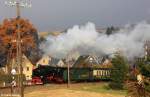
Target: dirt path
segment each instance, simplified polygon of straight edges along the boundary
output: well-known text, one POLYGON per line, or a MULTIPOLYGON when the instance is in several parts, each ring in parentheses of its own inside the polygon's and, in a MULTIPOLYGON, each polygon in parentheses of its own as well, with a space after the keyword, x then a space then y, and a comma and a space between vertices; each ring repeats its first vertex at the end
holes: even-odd
POLYGON ((115 95, 117 96, 113 96, 110 94, 102 94, 93 92, 83 91, 68 90, 66 89, 56 89, 54 90, 50 90, 36 91, 25 94, 25 97, 125 97, 123 96, 119 96, 115 95))

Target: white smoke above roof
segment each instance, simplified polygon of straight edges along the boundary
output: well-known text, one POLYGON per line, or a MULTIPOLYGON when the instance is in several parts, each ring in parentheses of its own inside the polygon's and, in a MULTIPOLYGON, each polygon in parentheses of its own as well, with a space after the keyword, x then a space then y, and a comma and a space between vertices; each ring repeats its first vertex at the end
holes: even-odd
POLYGON ((129 26, 129 25, 124 27, 124 28, 117 32, 108 36, 104 33, 100 33, 96 31, 95 25, 92 23, 87 23, 87 24, 83 26, 79 26, 77 25, 67 31, 67 32, 60 35, 56 37, 50 36, 48 37, 44 48, 42 48, 46 55, 47 54, 55 57, 62 58, 66 57, 70 52, 77 51, 81 54, 79 55, 84 55, 97 54, 98 56, 104 54, 110 54, 115 52, 118 50, 120 50, 124 56, 129 57, 127 58, 132 58, 144 55, 144 44, 145 40, 149 40, 150 38, 150 24, 149 24, 146 22, 141 22, 133 27, 129 26))

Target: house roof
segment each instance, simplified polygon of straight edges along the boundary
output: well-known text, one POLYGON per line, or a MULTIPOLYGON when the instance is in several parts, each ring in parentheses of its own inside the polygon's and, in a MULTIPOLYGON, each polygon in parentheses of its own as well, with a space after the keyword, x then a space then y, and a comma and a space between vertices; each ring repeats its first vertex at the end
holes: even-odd
POLYGON ((33 66, 32 62, 27 58, 28 57, 23 54, 22 58, 23 56, 22 63, 23 64, 24 64, 28 62, 29 63, 31 64, 27 64, 33 66))
POLYGON ((50 63, 49 61, 49 65, 56 67, 57 65, 60 60, 61 59, 55 58, 52 57, 50 63))
POLYGON ((48 65, 50 59, 51 59, 51 57, 47 55, 45 55, 41 57, 41 60, 40 58, 36 64, 37 65, 48 65), (49 61, 47 62, 46 63, 42 61, 46 61, 44 60, 49 61))
POLYGON ((74 67, 92 67, 96 65, 99 65, 98 60, 97 62, 97 58, 96 60, 93 56, 87 55, 82 55, 84 56, 80 56, 77 60, 73 66, 74 67))

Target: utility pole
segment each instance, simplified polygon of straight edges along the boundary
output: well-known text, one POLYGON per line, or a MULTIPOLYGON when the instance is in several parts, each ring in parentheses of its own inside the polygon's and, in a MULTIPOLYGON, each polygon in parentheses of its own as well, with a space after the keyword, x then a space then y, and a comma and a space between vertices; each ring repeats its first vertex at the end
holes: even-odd
POLYGON ((67 70, 67 88, 71 87, 70 86, 70 65, 69 56, 69 52, 66 57, 67 70))
POLYGON ((6 0, 5 3, 6 5, 11 6, 16 6, 17 19, 16 17, 17 21, 17 30, 16 45, 16 58, 17 60, 16 61, 19 72, 19 91, 20 97, 24 97, 24 91, 23 78, 23 74, 22 59, 22 54, 21 43, 20 26, 19 20, 21 16, 20 13, 20 7, 31 7, 31 2, 28 0, 6 0))
POLYGON ((69 88, 70 86, 70 65, 68 60, 67 65, 67 72, 68 70, 67 75, 68 73, 68 79, 67 77, 68 81, 67 87, 69 88))

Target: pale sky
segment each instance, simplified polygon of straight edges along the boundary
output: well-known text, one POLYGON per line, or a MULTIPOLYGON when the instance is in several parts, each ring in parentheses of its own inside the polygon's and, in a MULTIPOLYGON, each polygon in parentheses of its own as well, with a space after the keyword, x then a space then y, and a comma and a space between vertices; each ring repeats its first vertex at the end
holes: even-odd
MULTIPOLYGON (((109 25, 119 26, 124 25, 129 23, 134 24, 141 21, 146 20, 150 21, 150 0, 31 0, 32 2, 32 8, 23 8, 22 11, 22 17, 24 17, 30 20, 35 26, 38 30, 39 31, 48 31, 65 29, 74 25, 80 24, 79 25, 87 23, 89 21, 95 23, 97 27, 102 27, 111 26, 109 25)), ((4 4, 4 0, 0 0, 0 19, 1 23, 2 21, 5 17, 10 18, 15 16, 15 9, 13 6, 12 8, 5 5, 4 4)))

